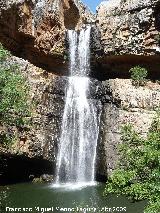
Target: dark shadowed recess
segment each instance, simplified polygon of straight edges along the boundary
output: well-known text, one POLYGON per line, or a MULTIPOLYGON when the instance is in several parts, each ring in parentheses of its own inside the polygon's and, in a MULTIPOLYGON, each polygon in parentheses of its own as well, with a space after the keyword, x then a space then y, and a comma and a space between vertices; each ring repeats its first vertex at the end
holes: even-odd
POLYGON ((25 156, 11 155, 5 156, 7 155, 1 155, 0 158, 0 185, 10 184, 14 183, 30 181, 35 177, 39 177, 43 174, 53 174, 53 164, 46 160, 35 158, 34 160, 32 157, 32 159, 25 156))
MULTIPOLYGON (((11 155, 5 156, 7 155, 3 155, 1 156, 0 157, 0 185, 14 184, 17 183, 30 182, 34 179, 32 178, 39 178, 41 175, 46 174, 52 175, 54 174, 54 170, 53 163, 49 161, 39 158, 29 158, 25 156, 21 155, 20 156, 16 155, 11 155)), ((96 180, 100 182, 106 182, 106 177, 103 175, 97 173, 96 176, 96 180)))
POLYGON ((125 79, 126 78, 130 78, 130 75, 129 70, 133 67, 138 65, 147 69, 148 71, 148 78, 152 80, 159 80, 160 78, 159 72, 160 64, 160 55, 152 56, 144 56, 128 55, 116 56, 112 55, 114 56, 105 56, 100 58, 92 67, 92 72, 93 76, 99 80, 104 80, 117 78, 121 78, 125 79))

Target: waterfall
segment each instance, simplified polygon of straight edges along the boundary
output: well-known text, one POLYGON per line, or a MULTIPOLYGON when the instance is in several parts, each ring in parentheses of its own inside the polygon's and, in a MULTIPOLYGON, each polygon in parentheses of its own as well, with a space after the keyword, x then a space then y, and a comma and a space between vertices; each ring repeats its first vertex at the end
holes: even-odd
POLYGON ((61 134, 59 146, 59 150, 57 160, 56 180, 56 184, 65 183, 71 183, 75 184, 84 183, 90 183, 94 181, 95 171, 95 167, 96 151, 98 135, 99 129, 98 130, 99 123, 98 108, 95 103, 94 99, 88 98, 89 90, 89 84, 90 80, 87 76, 90 71, 90 35, 91 27, 87 26, 86 28, 81 30, 79 34, 76 31, 70 30, 68 32, 70 55, 70 75, 68 84, 63 117, 61 130, 61 134))

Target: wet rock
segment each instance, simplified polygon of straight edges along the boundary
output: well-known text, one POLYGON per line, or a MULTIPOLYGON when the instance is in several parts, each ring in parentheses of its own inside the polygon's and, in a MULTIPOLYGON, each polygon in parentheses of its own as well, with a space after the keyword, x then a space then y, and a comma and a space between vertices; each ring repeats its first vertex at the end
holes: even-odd
MULTIPOLYGON (((61 77, 56 77, 53 82, 54 83, 50 83, 50 84, 47 88, 46 86, 46 91, 47 91, 51 94, 57 95, 60 96, 60 95, 65 96, 67 95, 67 89, 71 83, 73 81, 77 82, 77 86, 78 85, 80 76, 71 77, 67 77, 63 76, 61 77)), ((90 99, 97 99, 102 100, 102 97, 103 99, 106 92, 106 91, 102 83, 99 81, 93 78, 89 78, 88 77, 89 85, 87 89, 87 98, 90 99)))
POLYGON ((34 183, 43 183, 42 179, 40 178, 35 178, 31 181, 34 183))
POLYGON ((32 182, 35 183, 49 183, 53 182, 53 175, 44 174, 39 177, 33 178, 32 182))
POLYGON ((90 47, 91 49, 91 59, 94 60, 99 57, 102 56, 103 52, 103 48, 101 42, 101 34, 100 29, 95 25, 97 24, 92 24, 91 31, 90 47))
POLYGON ((53 182, 53 175, 52 175, 45 174, 41 175, 40 179, 41 178, 43 182, 53 182))

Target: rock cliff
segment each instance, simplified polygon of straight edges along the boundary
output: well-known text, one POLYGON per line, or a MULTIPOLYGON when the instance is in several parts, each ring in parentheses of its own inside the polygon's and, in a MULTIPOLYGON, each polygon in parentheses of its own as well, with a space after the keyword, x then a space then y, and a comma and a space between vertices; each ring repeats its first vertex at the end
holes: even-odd
POLYGON ((6 48, 12 51, 15 55, 28 60, 32 63, 40 67, 52 72, 62 74, 66 73, 67 60, 67 56, 65 44, 66 34, 66 29, 77 29, 85 23, 90 23, 94 21, 94 17, 88 9, 78 0, 11 0, 0 0, 0 41, 4 44, 6 48))
POLYGON ((61 119, 63 112, 63 97, 58 93, 53 95, 49 90, 50 86, 55 87, 56 81, 57 76, 51 73, 45 71, 40 68, 36 67, 27 61, 13 56, 8 59, 8 63, 13 63, 18 65, 21 73, 25 77, 30 89, 30 98, 33 104, 33 108, 31 116, 31 120, 30 124, 25 127, 21 129, 16 129, 13 125, 12 130, 17 132, 17 137, 16 142, 8 147, 1 146, 0 149, 1 160, 0 165, 0 182, 10 180, 11 176, 15 181, 22 180, 29 180, 30 175, 34 176, 43 174, 44 173, 53 173, 55 160, 55 155, 57 146, 57 142, 59 135, 60 131, 61 119), (2 166, 6 163, 6 167, 2 166))
POLYGON ((102 72, 110 77, 128 77, 127 72, 131 67, 137 64, 143 64, 150 72, 150 77, 155 78, 159 75, 160 57, 160 1, 158 0, 116 0, 109 0, 101 3, 97 10, 96 24, 100 31, 101 35, 101 42, 103 50, 102 58, 98 60, 101 65, 101 72, 102 72))
MULTIPOLYGON (((48 173, 53 174, 55 170, 56 161, 58 150, 58 146, 60 138, 61 126, 63 115, 67 84, 68 86, 68 77, 62 76, 58 76, 54 74, 37 67, 25 60, 14 56, 8 57, 8 63, 13 63, 18 65, 21 73, 26 79, 30 88, 30 98, 33 105, 33 109, 31 115, 31 123, 23 129, 18 130, 13 127, 12 126, 12 130, 17 132, 18 136, 15 143, 8 147, 0 146, 0 182, 10 177, 14 178, 14 177, 18 180, 24 178, 28 180, 30 175, 34 177, 42 175, 44 173, 48 173), (16 170, 21 172, 14 173, 15 170, 12 170, 13 165, 16 170), (6 162, 7 167, 3 167, 4 162, 6 162), (25 165, 24 167, 21 165, 25 165)), ((95 103, 101 105, 101 102, 104 102, 104 96, 105 92, 104 87, 101 82, 95 79, 90 79, 89 87, 87 93, 87 99, 94 99, 95 103)), ((0 132, 1 134, 1 127, 0 132)))
POLYGON ((99 152, 99 173, 103 175, 110 175, 114 169, 116 165, 118 159, 117 150, 117 145, 121 143, 120 137, 121 137, 120 131, 122 126, 126 124, 132 124, 137 132, 141 135, 145 137, 147 133, 156 114, 156 110, 160 107, 160 84, 148 81, 146 86, 137 88, 132 85, 132 81, 129 79, 112 79, 102 82, 106 89, 106 93, 110 97, 110 101, 105 103, 103 108, 101 129, 100 133, 101 139, 100 137, 99 152))

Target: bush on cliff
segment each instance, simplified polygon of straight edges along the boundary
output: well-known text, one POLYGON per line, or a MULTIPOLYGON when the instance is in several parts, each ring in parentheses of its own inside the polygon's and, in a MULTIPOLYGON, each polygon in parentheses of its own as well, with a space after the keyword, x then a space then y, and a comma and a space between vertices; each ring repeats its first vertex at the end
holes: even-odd
POLYGON ((13 127, 18 128, 22 127, 27 121, 27 117, 28 117, 30 113, 28 101, 28 97, 29 89, 27 85, 26 81, 22 75, 20 74, 18 66, 14 63, 12 63, 7 60, 10 56, 10 53, 6 50, 4 49, 2 45, 0 45, 0 125, 1 129, 0 134, 0 143, 3 144, 7 143, 7 144, 11 142, 13 138, 13 130, 12 132, 13 127))
POLYGON ((131 125, 125 125, 122 129, 122 136, 121 138, 123 142, 121 146, 120 144, 119 151, 120 159, 117 168, 109 178, 106 185, 105 192, 106 195, 110 193, 115 193, 118 195, 125 195, 134 200, 143 200, 145 199, 149 201, 149 203, 145 210, 145 213, 160 213, 160 113, 158 112, 156 117, 150 129, 146 139, 140 137, 138 133, 136 133, 131 125))
POLYGON ((128 71, 132 74, 131 75, 132 83, 133 85, 138 87, 140 86, 144 86, 146 83, 146 78, 148 74, 148 71, 146 69, 139 66, 137 66, 132 68, 128 71))

